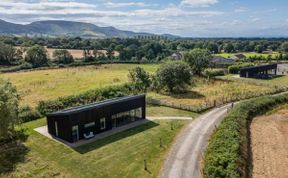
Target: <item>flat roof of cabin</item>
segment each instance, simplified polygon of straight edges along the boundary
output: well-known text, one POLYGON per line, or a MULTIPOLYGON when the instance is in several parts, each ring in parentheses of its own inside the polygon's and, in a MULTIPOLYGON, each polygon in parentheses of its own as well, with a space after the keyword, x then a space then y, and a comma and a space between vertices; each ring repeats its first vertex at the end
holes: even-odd
POLYGON ((252 70, 256 69, 260 69, 267 70, 267 68, 270 69, 278 68, 277 67, 278 64, 276 63, 272 63, 274 64, 269 64, 256 66, 244 68, 240 69, 240 71, 252 70))
POLYGON ((121 97, 110 99, 102 101, 89 104, 79 106, 55 112, 48 114, 47 115, 47 116, 51 116, 66 115, 77 113, 88 110, 99 108, 110 105, 120 103, 137 99, 144 98, 145 98, 145 94, 140 94, 142 95, 137 95, 121 97))

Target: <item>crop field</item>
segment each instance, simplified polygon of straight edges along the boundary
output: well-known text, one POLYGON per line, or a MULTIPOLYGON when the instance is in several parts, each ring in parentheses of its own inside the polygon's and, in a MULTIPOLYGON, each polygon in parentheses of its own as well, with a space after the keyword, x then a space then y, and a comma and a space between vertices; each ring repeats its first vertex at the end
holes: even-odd
MULTIPOLYGON (((83 54, 83 50, 79 49, 66 49, 73 57, 75 59, 80 59, 84 57, 83 54)), ((46 48, 48 57, 51 59, 53 59, 53 54, 55 50, 56 50, 58 49, 50 48, 46 48)), ((98 52, 104 54, 102 55, 106 55, 106 50, 98 50, 98 52)), ((115 51, 114 50, 114 55, 115 57, 119 56, 119 52, 115 51)), ((16 46, 17 49, 23 49, 23 47, 16 46)), ((26 53, 23 53, 23 57, 25 57, 26 53)), ((92 51, 91 52, 92 54, 92 51)))
POLYGON ((251 142, 253 161, 253 167, 252 176, 256 178, 259 177, 288 177, 288 171, 287 169, 288 165, 288 152, 287 148, 288 142, 287 138, 288 134, 287 128, 288 126, 288 108, 287 104, 277 108, 267 114, 263 116, 259 116, 253 119, 251 125, 250 129, 251 135, 251 142))
POLYGON ((265 57, 265 58, 269 55, 271 55, 273 59, 274 58, 278 55, 278 53, 266 54, 261 53, 249 52, 243 53, 239 52, 241 53, 225 53, 215 54, 215 56, 221 56, 227 58, 231 57, 238 54, 242 54, 246 56, 246 57, 261 56, 265 57))
POLYGON ((152 92, 148 94, 149 97, 160 100, 164 102, 172 103, 182 105, 187 105, 195 107, 201 106, 207 104, 212 104, 215 100, 216 102, 230 97, 242 97, 244 98, 249 95, 250 96, 257 93, 266 92, 272 89, 268 86, 259 86, 251 84, 240 82, 233 82, 218 80, 213 80, 207 81, 203 79, 195 79, 195 86, 192 86, 189 92, 184 94, 172 95, 160 94, 152 92))
MULTIPOLYGON (((12 73, 0 74, 3 78, 8 79, 16 86, 19 93, 22 99, 21 104, 26 105, 34 106, 41 100, 46 100, 53 99, 57 98, 61 96, 66 96, 80 93, 91 89, 100 88, 108 86, 121 84, 128 81, 127 75, 129 70, 137 66, 133 64, 111 64, 113 65, 89 66, 85 67, 69 68, 58 69, 44 70, 38 70, 27 72, 20 72, 12 73)), ((141 65, 144 69, 150 72, 153 72, 157 69, 158 65, 152 65, 141 65)))
POLYGON ((0 171, 0 177, 19 177, 23 178, 28 177, 98 177, 114 178, 123 177, 132 178, 157 177, 170 146, 183 126, 189 123, 189 121, 173 121, 165 120, 153 121, 142 125, 116 134, 95 142, 72 149, 67 147, 41 135, 33 130, 33 129, 47 124, 44 118, 24 124, 23 128, 27 129, 28 138, 25 142, 25 146, 18 145, 11 149, 12 155, 8 153, 10 149, 0 152, 0 158, 4 158, 0 163, 0 168, 7 168, 8 165, 15 168, 13 170, 2 172, 0 171), (147 160, 147 165, 148 171, 144 171, 144 160, 147 160), (162 147, 160 147, 160 137, 162 140, 162 147), (170 128, 172 123, 173 129, 170 128), (8 162, 10 164, 4 164, 8 162))

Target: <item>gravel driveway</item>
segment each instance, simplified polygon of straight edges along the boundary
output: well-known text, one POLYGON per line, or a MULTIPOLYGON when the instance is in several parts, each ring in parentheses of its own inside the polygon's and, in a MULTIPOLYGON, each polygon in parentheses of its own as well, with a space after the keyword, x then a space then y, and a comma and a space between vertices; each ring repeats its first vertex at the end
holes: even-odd
POLYGON ((222 121, 224 117, 231 105, 230 104, 219 108, 216 108, 207 113, 204 114, 197 118, 183 130, 173 146, 165 162, 163 169, 161 173, 161 177, 166 178, 196 178, 200 177, 200 163, 201 159, 206 147, 207 147, 209 138, 213 132, 216 126, 222 121))

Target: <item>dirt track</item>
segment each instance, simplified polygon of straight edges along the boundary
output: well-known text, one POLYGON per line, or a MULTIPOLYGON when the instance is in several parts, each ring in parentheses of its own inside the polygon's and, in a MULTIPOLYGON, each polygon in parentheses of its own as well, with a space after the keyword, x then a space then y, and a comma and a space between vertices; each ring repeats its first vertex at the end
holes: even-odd
POLYGON ((254 119, 251 125, 251 142, 253 158, 253 171, 252 178, 288 178, 288 110, 281 110, 275 114, 268 116, 264 116, 258 117, 254 119))

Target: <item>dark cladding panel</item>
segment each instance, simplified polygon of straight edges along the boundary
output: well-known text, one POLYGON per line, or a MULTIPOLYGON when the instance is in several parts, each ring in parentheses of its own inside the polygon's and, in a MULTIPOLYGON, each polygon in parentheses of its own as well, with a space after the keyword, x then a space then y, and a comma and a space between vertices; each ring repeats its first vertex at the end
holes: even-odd
MULTIPOLYGON (((92 131, 95 134, 106 131, 107 130, 111 130, 113 126, 112 119, 112 115, 121 113, 136 109, 141 108, 142 114, 142 119, 144 119, 146 115, 145 99, 145 95, 139 95, 135 96, 131 96, 119 98, 103 101, 98 103, 94 103, 69 109, 62 111, 60 111, 47 115, 47 121, 49 129, 52 135, 56 135, 54 124, 56 118, 58 126, 58 137, 59 137, 68 141, 73 142, 72 126, 77 126, 78 128, 79 139, 84 139, 84 134, 88 134, 92 131), (105 119, 105 128, 101 129, 101 120, 105 119), (89 128, 89 124, 91 125, 92 122, 93 127, 89 128), (93 121, 95 124, 93 126, 93 121)), ((103 120, 102 124, 103 125, 103 120)))

